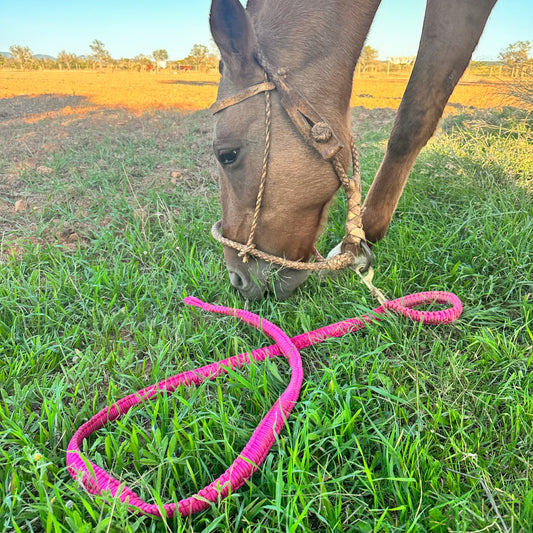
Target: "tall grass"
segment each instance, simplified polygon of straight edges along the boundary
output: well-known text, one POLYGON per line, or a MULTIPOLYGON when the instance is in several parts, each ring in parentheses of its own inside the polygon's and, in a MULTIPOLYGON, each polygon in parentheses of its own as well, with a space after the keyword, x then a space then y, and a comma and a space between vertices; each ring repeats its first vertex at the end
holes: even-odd
MULTIPOLYGON (((464 315, 454 324, 426 328, 392 316, 362 332, 304 350, 305 379, 299 402, 264 464, 245 486, 204 513, 192 517, 158 520, 134 514, 108 496, 90 496, 71 479, 65 468, 65 449, 76 428, 102 407, 139 388, 182 371, 266 344, 262 335, 229 318, 207 315, 184 306, 181 298, 190 293, 211 302, 240 307, 246 303, 228 285, 220 247, 210 239, 208 229, 219 212, 215 181, 202 168, 210 141, 204 112, 185 117, 167 111, 139 118, 153 134, 120 134, 104 127, 82 146, 55 150, 46 164, 54 170, 45 183, 34 171, 23 174, 28 194, 48 195, 46 203, 4 238, 0 273, 0 531, 146 532, 150 531, 361 532, 530 531, 533 520, 533 375, 533 226, 531 124, 518 110, 470 111, 448 119, 418 160, 387 238, 374 247, 378 284, 390 298, 422 290, 454 290, 464 302, 464 315), (173 187, 156 178, 169 159, 188 176, 173 187), (58 226, 75 227, 81 239, 76 249, 52 241, 58 226), (10 256, 15 239, 20 252, 10 256)), ((288 381, 286 362, 273 360, 238 371, 196 388, 184 388, 151 401, 99 432, 85 444, 89 456, 152 502, 178 501, 203 487, 227 468, 288 381)), ((335 277, 311 278, 289 301, 249 303, 249 308, 281 326, 291 335, 362 313, 376 305, 350 272, 335 277)), ((382 156, 391 120, 380 111, 356 111, 365 177, 373 177, 382 156)), ((343 224, 343 199, 339 197, 320 245, 325 247, 340 240, 343 224)))

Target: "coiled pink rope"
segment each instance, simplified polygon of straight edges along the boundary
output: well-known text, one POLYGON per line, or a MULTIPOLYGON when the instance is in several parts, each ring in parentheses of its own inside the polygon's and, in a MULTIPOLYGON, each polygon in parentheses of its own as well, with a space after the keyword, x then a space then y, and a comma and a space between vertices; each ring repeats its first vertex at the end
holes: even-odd
POLYGON ((321 342, 330 337, 339 337, 363 328, 368 323, 378 320, 388 309, 416 321, 428 324, 448 323, 457 319, 462 311, 462 304, 458 297, 452 293, 432 291, 414 294, 390 301, 359 318, 348 319, 290 338, 276 325, 248 311, 207 304, 194 297, 185 297, 185 303, 213 312, 237 317, 268 335, 275 341, 274 345, 254 350, 249 354, 244 353, 189 371, 181 373, 129 395, 99 412, 76 431, 67 448, 67 468, 72 477, 80 481, 90 493, 95 494, 107 491, 145 514, 160 516, 164 513, 171 518, 176 512, 184 516, 204 510, 212 504, 227 496, 230 490, 235 491, 258 469, 281 431, 298 398, 303 378, 302 361, 298 350, 321 342), (133 407, 163 392, 172 392, 180 385, 196 385, 206 380, 211 380, 231 369, 239 368, 254 361, 262 361, 282 354, 287 358, 291 369, 291 376, 289 385, 256 428, 246 446, 224 474, 194 495, 175 503, 166 504, 162 506, 145 502, 136 493, 88 459, 81 450, 83 440, 105 425, 121 417, 133 407), (435 311, 420 311, 412 308, 421 305, 434 303, 450 305, 446 309, 435 311))

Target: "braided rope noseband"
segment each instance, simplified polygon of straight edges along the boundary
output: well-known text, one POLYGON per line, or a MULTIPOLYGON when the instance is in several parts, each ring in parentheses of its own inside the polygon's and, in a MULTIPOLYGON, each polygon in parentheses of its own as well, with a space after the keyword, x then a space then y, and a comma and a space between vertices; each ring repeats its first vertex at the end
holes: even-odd
POLYGON ((324 121, 304 97, 287 82, 287 69, 272 69, 262 53, 258 51, 255 58, 265 73, 265 82, 252 86, 237 94, 217 102, 211 106, 210 111, 214 114, 261 93, 265 93, 265 145, 260 183, 250 232, 246 244, 240 243, 223 236, 221 232, 221 221, 214 223, 211 232, 213 237, 223 245, 237 250, 244 263, 247 263, 250 255, 289 269, 314 271, 323 270, 337 270, 352 266, 364 272, 370 267, 372 258, 370 249, 365 240, 365 235, 362 225, 361 202, 361 185, 359 157, 353 136, 350 135, 350 148, 353 170, 352 178, 348 177, 340 156, 343 146, 328 123, 324 121), (325 259, 316 252, 317 262, 294 261, 267 253, 256 248, 254 241, 255 233, 259 218, 268 170, 270 151, 271 115, 271 104, 270 93, 273 89, 279 91, 282 106, 306 141, 317 150, 324 159, 330 161, 337 177, 345 192, 347 198, 348 210, 342 247, 343 253, 325 259))

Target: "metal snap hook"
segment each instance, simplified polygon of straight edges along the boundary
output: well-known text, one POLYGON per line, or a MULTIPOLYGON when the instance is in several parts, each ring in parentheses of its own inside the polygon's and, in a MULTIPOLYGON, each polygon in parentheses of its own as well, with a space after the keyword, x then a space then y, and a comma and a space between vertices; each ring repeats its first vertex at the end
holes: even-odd
POLYGON ((361 240, 360 245, 360 246, 363 251, 363 252, 366 262, 363 266, 359 268, 359 271, 363 274, 367 272, 370 269, 372 265, 372 261, 373 257, 371 249, 367 242, 365 240, 361 240))

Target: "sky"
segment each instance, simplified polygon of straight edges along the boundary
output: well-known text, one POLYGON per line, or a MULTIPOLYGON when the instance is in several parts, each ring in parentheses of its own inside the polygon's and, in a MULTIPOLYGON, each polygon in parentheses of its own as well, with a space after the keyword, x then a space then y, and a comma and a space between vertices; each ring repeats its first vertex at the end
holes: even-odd
MULTIPOLYGON (((28 46, 34 54, 47 54, 55 57, 62 50, 79 55, 90 55, 89 45, 95 39, 102 41, 113 58, 127 57, 132 58, 140 54, 150 55, 156 49, 166 49, 171 60, 186 58, 194 44, 210 45, 209 18, 210 0, 154 0, 150 2, 135 0, 93 0, 89 2, 78 2, 74 0, 17 0, 4 3, 0 12, 0 52, 8 52, 11 45, 28 46)), ((366 43, 378 50, 380 60, 391 56, 410 56, 416 54, 421 30, 426 0, 383 0, 366 43)), ((533 0, 499 0, 491 15, 473 58, 477 60, 495 60, 500 52, 511 43, 521 40, 533 41, 533 0)))

